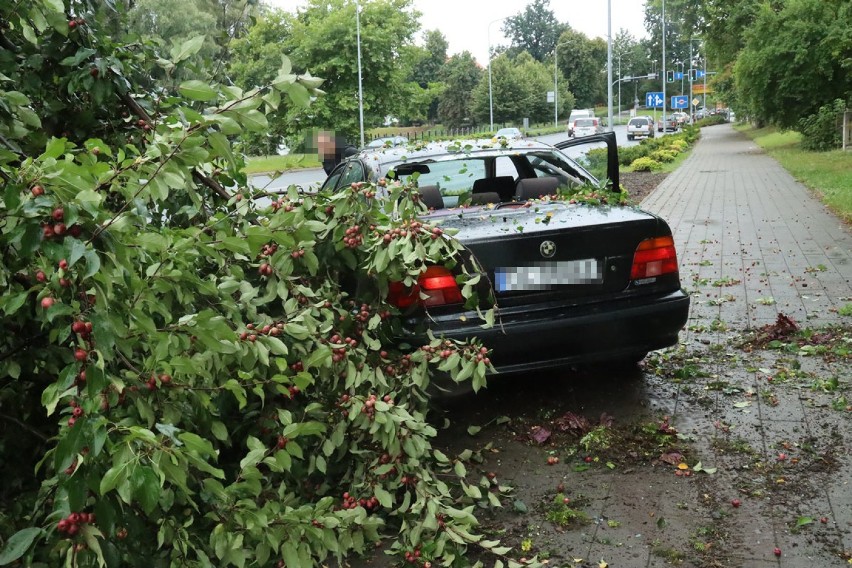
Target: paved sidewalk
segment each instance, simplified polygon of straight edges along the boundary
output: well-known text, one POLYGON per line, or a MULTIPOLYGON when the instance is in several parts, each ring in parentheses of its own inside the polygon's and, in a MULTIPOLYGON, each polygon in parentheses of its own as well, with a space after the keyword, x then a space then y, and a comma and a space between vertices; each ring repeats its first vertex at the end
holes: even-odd
POLYGON ((728 125, 703 128, 701 139, 688 159, 642 202, 642 208, 659 214, 671 224, 680 256, 682 280, 687 287, 702 279, 741 281, 739 285, 717 287, 716 293, 694 298, 690 323, 702 319, 719 319, 732 326, 754 328, 776 321, 777 313, 783 313, 800 323, 814 326, 840 322, 836 311, 852 298, 852 237, 844 225, 773 159, 765 154, 757 145, 728 125), (719 303, 720 297, 733 296, 719 303))
MULTIPOLYGON (((643 208, 661 215, 671 223, 680 257, 682 283, 692 292, 691 318, 680 338, 688 351, 704 348, 709 355, 710 376, 678 387, 672 411, 682 431, 690 431, 706 461, 719 468, 719 473, 707 479, 713 503, 704 503, 727 532, 724 566, 845 567, 852 547, 852 415, 849 411, 850 363, 798 352, 738 351, 735 346, 743 333, 775 322, 782 313, 807 329, 851 322, 837 311, 852 301, 852 236, 847 228, 774 160, 743 135, 727 125, 702 129, 702 138, 687 161, 641 204, 643 208), (742 506, 735 509, 722 500, 741 497, 742 506), (839 378, 839 388, 820 382, 839 378), (783 555, 773 558, 776 545, 783 555)), ((659 565, 652 556, 646 566, 659 565)))

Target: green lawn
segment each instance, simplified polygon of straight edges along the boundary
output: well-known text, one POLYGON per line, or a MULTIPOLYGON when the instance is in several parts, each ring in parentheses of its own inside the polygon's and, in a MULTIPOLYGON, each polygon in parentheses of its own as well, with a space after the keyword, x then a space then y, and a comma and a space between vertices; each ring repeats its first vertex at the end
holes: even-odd
POLYGON ((755 129, 747 125, 740 125, 736 128, 750 137, 773 157, 799 181, 814 191, 827 206, 846 221, 852 221, 852 151, 835 150, 828 152, 814 152, 802 150, 800 146, 800 134, 792 131, 780 132, 774 128, 755 129))
POLYGON ((316 154, 307 155, 305 154, 290 154, 281 156, 277 155, 267 156, 248 157, 244 173, 249 174, 267 173, 277 171, 281 172, 298 169, 321 167, 321 164, 316 154))

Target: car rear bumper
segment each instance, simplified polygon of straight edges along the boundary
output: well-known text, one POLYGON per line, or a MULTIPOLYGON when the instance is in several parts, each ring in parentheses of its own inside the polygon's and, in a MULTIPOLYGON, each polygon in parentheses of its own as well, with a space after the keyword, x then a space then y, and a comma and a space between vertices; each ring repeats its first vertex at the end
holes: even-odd
POLYGON ((500 314, 492 328, 482 329, 474 312, 461 319, 459 315, 433 318, 429 326, 435 335, 455 339, 476 337, 492 350, 491 360, 498 372, 515 372, 582 363, 618 360, 642 356, 649 351, 675 345, 678 340, 678 334, 688 320, 689 296, 682 290, 657 296, 630 298, 587 306, 551 306, 552 309, 536 311, 527 310, 500 314))

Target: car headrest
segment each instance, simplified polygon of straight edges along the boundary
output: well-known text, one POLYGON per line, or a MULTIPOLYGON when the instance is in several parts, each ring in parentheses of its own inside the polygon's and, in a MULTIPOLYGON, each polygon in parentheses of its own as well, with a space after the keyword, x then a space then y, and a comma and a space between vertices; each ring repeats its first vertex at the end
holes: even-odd
POLYGON ((491 203, 501 203, 500 195, 496 192, 481 192, 479 193, 473 193, 471 196, 471 205, 479 205, 491 203))
POLYGON ((418 187, 418 190, 421 196, 421 202, 425 204, 430 209, 443 209, 444 205, 443 198, 437 185, 427 185, 418 187))
POLYGON ((515 194, 515 198, 519 201, 524 201, 539 198, 543 196, 556 194, 559 183, 557 177, 544 177, 540 178, 525 178, 518 181, 515 194))
POLYGON ((495 177, 479 179, 474 182, 472 189, 472 194, 495 192, 499 195, 501 201, 511 201, 515 190, 515 179, 511 176, 499 176, 495 177))

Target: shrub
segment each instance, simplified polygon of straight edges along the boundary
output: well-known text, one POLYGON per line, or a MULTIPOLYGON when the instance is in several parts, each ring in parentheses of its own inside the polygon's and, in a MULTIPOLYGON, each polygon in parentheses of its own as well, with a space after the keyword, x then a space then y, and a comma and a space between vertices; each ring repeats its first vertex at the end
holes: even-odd
POLYGON ((680 138, 669 141, 668 145, 670 149, 678 153, 684 152, 689 146, 689 145, 684 138, 680 138))
POLYGON ((666 163, 673 162, 678 153, 678 152, 674 150, 661 149, 651 153, 649 156, 650 158, 659 162, 666 163))
POLYGON ((813 151, 826 151, 842 147, 842 116, 847 107, 846 102, 841 99, 837 99, 830 104, 820 107, 817 113, 799 120, 799 129, 803 135, 801 145, 803 149, 813 151))
POLYGON ((630 168, 634 171, 656 171, 661 170, 663 166, 660 162, 649 157, 643 157, 637 159, 631 163, 630 168))
POLYGON ((647 156, 651 152, 651 147, 649 146, 643 142, 637 145, 625 147, 619 147, 619 164, 627 167, 639 158, 647 156))
POLYGON ((704 117, 696 122, 696 126, 701 127, 712 126, 727 123, 727 119, 722 115, 717 114, 704 117))

